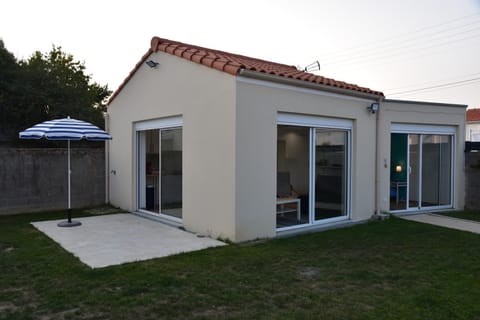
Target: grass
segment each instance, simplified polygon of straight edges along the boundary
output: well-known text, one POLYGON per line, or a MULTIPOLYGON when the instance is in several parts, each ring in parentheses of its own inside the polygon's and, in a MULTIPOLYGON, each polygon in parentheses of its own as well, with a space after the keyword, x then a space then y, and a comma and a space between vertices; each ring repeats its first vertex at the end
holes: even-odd
POLYGON ((443 215, 461 219, 476 221, 480 222, 480 212, 471 210, 467 210, 465 211, 461 211, 441 212, 435 212, 435 214, 443 215))
MULTIPOLYGON (((62 218, 64 213, 49 213, 0 217, 0 319, 305 319, 480 319, 480 235, 437 227, 394 218, 348 228, 262 242, 232 245, 158 259, 93 270, 90 269, 30 225, 30 221, 62 218)), ((78 217, 82 212, 75 212, 73 217, 78 217)))

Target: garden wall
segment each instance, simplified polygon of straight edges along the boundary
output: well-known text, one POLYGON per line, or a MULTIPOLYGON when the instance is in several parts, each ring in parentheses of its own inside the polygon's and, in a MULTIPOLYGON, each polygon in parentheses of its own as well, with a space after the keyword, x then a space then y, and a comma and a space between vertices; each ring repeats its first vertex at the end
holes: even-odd
MULTIPOLYGON (((62 209, 67 208, 67 180, 67 148, 0 148, 0 215, 7 214, 62 209)), ((105 148, 79 148, 73 147, 71 151, 71 189, 71 202, 72 208, 99 205, 105 203, 105 148)))
MULTIPOLYGON (((63 209, 67 207, 67 150, 62 148, 0 148, 0 215, 18 213, 63 209)), ((71 148, 72 192, 71 200, 73 208, 99 205, 105 203, 105 148, 71 148)), ((480 152, 465 152, 465 209, 480 210, 480 152)))
POLYGON ((480 210, 480 152, 474 152, 466 152, 465 155, 465 209, 480 210))

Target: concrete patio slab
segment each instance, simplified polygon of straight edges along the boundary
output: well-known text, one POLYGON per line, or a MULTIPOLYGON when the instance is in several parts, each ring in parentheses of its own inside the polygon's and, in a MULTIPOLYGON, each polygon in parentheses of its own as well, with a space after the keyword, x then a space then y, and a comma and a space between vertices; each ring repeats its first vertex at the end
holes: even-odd
POLYGON ((188 252, 212 247, 225 245, 225 243, 206 237, 200 237, 196 235, 164 224, 127 213, 100 216, 75 218, 83 223, 80 227, 64 228, 58 227, 57 223, 63 220, 32 222, 33 226, 44 233, 91 268, 98 268, 131 262, 163 257, 184 252, 188 252))
POLYGON ((471 232, 476 233, 480 233, 480 223, 475 221, 465 220, 446 216, 438 215, 430 213, 422 214, 408 215, 400 216, 404 219, 418 222, 431 224, 448 228, 471 232))

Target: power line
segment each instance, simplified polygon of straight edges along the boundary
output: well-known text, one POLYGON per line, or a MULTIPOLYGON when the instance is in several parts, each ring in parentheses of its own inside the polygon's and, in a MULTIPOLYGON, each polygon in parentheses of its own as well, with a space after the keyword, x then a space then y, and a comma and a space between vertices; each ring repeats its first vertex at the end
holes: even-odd
MULTIPOLYGON (((396 56, 407 55, 413 55, 414 58, 422 56, 413 50, 409 50, 407 51, 403 50, 403 51, 386 55, 367 57, 357 60, 352 59, 350 62, 336 65, 335 68, 343 68, 355 64, 356 66, 366 64, 377 64, 378 60, 383 60, 391 58, 396 56)), ((443 46, 451 44, 480 37, 480 33, 469 37, 459 38, 453 40, 435 44, 433 45, 417 48, 416 51, 424 51, 429 49, 443 46)))
POLYGON ((394 42, 390 44, 382 44, 364 49, 365 50, 355 50, 360 51, 358 55, 351 52, 343 51, 343 53, 331 58, 327 58, 322 60, 323 63, 328 63, 329 60, 332 63, 337 63, 337 60, 343 60, 350 59, 350 57, 354 55, 355 57, 369 55, 368 52, 372 52, 376 53, 380 51, 390 51, 396 48, 400 47, 406 47, 406 45, 402 45, 402 43, 411 43, 410 46, 416 46, 415 42, 421 40, 426 37, 431 37, 427 39, 430 41, 447 37, 450 37, 478 30, 480 30, 478 27, 471 29, 458 32, 452 34, 451 32, 455 30, 463 28, 476 24, 480 23, 480 19, 460 26, 452 27, 439 31, 436 31, 422 35, 417 32, 409 39, 402 40, 398 40, 395 36, 391 37, 389 42, 394 42))
MULTIPOLYGON (((462 35, 480 30, 479 26, 468 30, 463 30, 458 32, 452 33, 453 29, 444 31, 443 33, 427 34, 413 37, 412 39, 408 39, 403 41, 397 41, 394 43, 376 48, 372 48, 364 51, 357 54, 346 53, 343 57, 339 56, 335 58, 331 59, 323 60, 323 63, 332 64, 340 64, 344 61, 366 57, 371 57, 372 55, 376 55, 380 54, 384 52, 389 53, 387 52, 397 51, 403 48, 415 48, 413 47, 423 44, 427 40, 430 42, 455 37, 459 35, 462 35), (426 37, 430 37, 427 39, 422 39, 426 37)), ((479 20, 474 23, 479 23, 479 20)))
POLYGON ((448 81, 450 80, 462 78, 475 76, 480 75, 480 72, 476 73, 470 74, 456 76, 456 77, 445 78, 443 79, 430 81, 412 84, 408 85, 403 85, 405 86, 390 88, 382 90, 384 91, 393 91, 408 88, 412 87, 416 87, 429 84, 436 83, 443 81, 448 81))
MULTIPOLYGON (((347 54, 352 54, 352 51, 358 51, 363 49, 361 48, 367 47, 367 50, 373 47, 385 46, 385 43, 393 42, 398 43, 399 38, 411 37, 412 33, 417 35, 427 30, 433 29, 437 27, 442 26, 448 25, 458 21, 463 20, 470 18, 474 16, 478 17, 478 13, 468 15, 464 16, 444 22, 411 31, 394 36, 370 42, 357 46, 350 47, 345 49, 339 50, 326 55, 323 60, 333 59, 329 57, 336 57, 347 54)), ((476 23, 476 21, 470 24, 476 23)))
POLYGON ((398 95, 403 95, 408 93, 412 93, 422 91, 433 89, 439 89, 453 87, 468 85, 473 83, 480 82, 480 77, 476 77, 478 78, 475 78, 459 81, 442 84, 438 85, 421 88, 416 89, 397 92, 394 92, 387 95, 391 96, 398 95))
MULTIPOLYGON (((358 60, 373 59, 375 56, 389 54, 393 51, 394 53, 390 55, 397 55, 402 52, 407 51, 418 50, 414 47, 421 45, 421 43, 413 43, 402 45, 390 46, 391 48, 387 49, 387 48, 376 50, 369 54, 365 53, 364 54, 356 55, 350 58, 346 57, 328 62, 323 62, 324 64, 337 65, 342 65, 348 62, 349 64, 353 61, 358 60)), ((428 39, 431 42, 440 41, 446 39, 454 39, 448 41, 457 42, 461 40, 455 37, 480 30, 480 27, 475 28, 451 34, 442 35, 428 39)), ((471 37, 461 38, 464 39, 474 38, 480 35, 480 34, 476 34, 471 37)), ((420 49, 433 47, 437 45, 435 43, 434 45, 421 48, 420 49)))

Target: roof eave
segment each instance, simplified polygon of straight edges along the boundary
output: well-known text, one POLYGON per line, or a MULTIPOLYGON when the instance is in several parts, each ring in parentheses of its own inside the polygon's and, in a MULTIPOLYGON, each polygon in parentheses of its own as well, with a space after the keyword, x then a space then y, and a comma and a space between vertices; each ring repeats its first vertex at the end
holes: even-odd
POLYGON ((295 86, 305 88, 323 91, 337 94, 341 94, 350 96, 372 100, 379 101, 383 100, 384 97, 382 93, 375 94, 343 88, 310 82, 305 81, 296 79, 273 75, 246 69, 239 69, 238 76, 260 80, 295 86))
POLYGON ((115 91, 109 98, 107 102, 107 108, 111 104, 114 99, 115 99, 125 86, 130 80, 137 71, 143 64, 147 59, 153 52, 150 48, 142 57, 129 74, 115 91))
POLYGON ((429 106, 448 107, 450 107, 467 108, 468 106, 464 104, 463 104, 441 103, 424 101, 408 100, 390 99, 384 99, 384 102, 388 103, 392 103, 413 104, 429 106))

